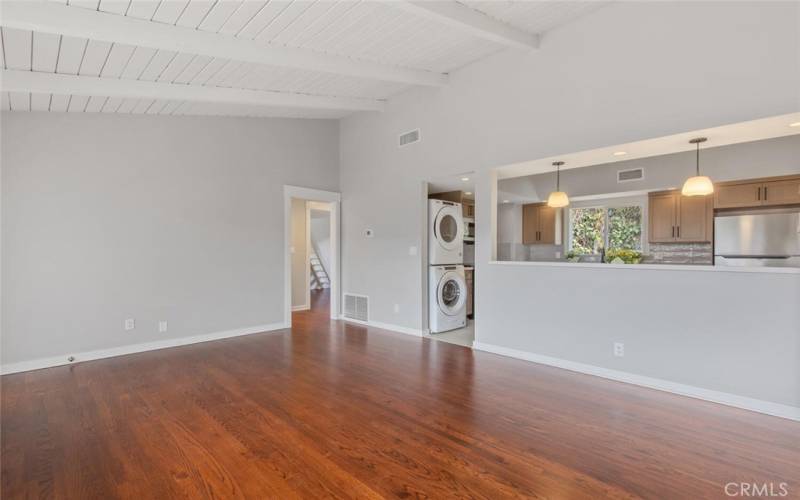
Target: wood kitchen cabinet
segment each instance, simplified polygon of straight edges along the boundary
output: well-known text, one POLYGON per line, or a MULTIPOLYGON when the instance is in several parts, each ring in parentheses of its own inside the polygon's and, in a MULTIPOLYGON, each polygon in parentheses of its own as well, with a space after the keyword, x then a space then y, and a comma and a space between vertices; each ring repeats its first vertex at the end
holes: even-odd
POLYGON ((713 233, 713 217, 714 199, 710 196, 687 197, 681 195, 680 191, 650 193, 648 214, 649 222, 648 226, 649 242, 654 243, 695 242, 711 242, 713 233))
POLYGON ((523 230, 522 240, 523 244, 556 244, 559 209, 548 207, 545 203, 523 204, 522 224, 523 230))
POLYGON ((714 208, 719 209, 756 207, 800 204, 800 176, 790 176, 775 178, 728 182, 715 185, 714 208))

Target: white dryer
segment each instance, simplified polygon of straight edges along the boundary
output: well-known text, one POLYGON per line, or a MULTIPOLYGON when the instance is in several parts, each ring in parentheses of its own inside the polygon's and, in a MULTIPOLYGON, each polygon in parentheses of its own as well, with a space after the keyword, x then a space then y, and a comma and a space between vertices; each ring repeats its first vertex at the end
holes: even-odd
POLYGON ((463 264, 463 245, 464 229, 462 207, 460 203, 431 199, 429 203, 429 251, 428 255, 429 265, 463 264))
POLYGON ((429 316, 430 333, 438 333, 465 327, 467 323, 466 313, 467 305, 467 288, 464 269, 464 265, 452 265, 448 266, 430 266, 429 271, 429 301, 430 305, 429 316))

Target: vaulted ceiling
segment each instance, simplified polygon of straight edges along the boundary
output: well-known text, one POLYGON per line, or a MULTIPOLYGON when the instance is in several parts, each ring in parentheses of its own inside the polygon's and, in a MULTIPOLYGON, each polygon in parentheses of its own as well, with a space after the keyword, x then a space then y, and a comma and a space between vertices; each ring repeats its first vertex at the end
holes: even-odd
POLYGON ((356 111, 382 111, 386 99, 412 86, 446 86, 450 72, 502 50, 537 50, 542 34, 603 6, 607 2, 531 1, 468 1, 244 0, 62 0, 58 1, 3 1, 0 5, 2 53, 2 110, 10 111, 138 113, 170 115, 215 115, 338 118, 356 111))

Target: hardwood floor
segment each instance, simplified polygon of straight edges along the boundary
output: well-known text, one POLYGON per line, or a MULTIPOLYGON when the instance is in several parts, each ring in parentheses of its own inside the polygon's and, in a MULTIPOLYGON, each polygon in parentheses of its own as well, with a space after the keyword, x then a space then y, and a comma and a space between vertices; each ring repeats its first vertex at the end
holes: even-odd
POLYGON ((724 487, 728 482, 788 483, 789 497, 800 497, 800 424, 781 419, 400 334, 327 320, 326 296, 315 294, 315 309, 294 315, 293 330, 260 334, 6 376, 2 377, 2 498, 354 498, 406 497, 429 498, 465 497, 493 499, 515 497, 580 498, 725 498, 724 487))

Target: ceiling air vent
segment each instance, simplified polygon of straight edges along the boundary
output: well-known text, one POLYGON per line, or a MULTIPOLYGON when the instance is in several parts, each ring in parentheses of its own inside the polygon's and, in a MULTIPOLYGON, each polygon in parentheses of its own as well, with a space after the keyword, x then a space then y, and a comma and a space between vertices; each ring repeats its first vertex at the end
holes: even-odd
POLYGON ((344 293, 344 317, 347 319, 364 322, 368 322, 368 297, 364 295, 360 295, 348 293, 344 293))
POLYGON ((398 144, 400 148, 401 147, 420 141, 420 129, 416 129, 411 131, 404 133, 399 136, 399 140, 398 144))
POLYGON ((644 176, 643 168, 635 168, 637 169, 623 170, 617 172, 617 183, 643 180, 644 176))

